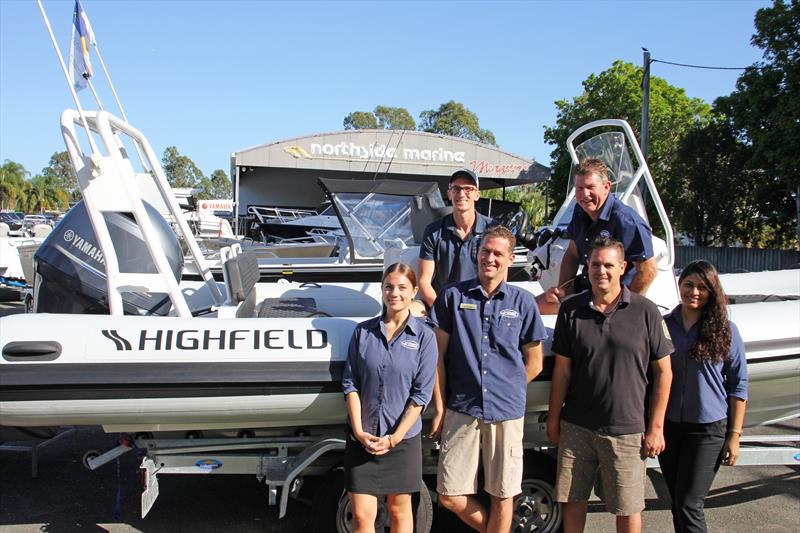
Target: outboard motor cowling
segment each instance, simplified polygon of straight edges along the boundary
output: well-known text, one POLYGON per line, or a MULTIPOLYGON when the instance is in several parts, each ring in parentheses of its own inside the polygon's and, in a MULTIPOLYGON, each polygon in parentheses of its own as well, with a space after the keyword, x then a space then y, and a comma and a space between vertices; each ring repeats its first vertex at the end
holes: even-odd
MULTIPOLYGON (((34 257, 35 280, 34 287, 34 311, 42 313, 66 313, 107 314, 109 311, 105 262, 84 203, 80 201, 71 209, 38 249, 34 257)), ((118 213, 104 213, 121 272, 157 273, 156 268, 140 229, 132 216, 118 213)), ((182 272, 184 256, 176 235, 170 226, 152 205, 144 203, 146 210, 158 236, 158 246, 164 250, 175 279, 179 280, 182 272)), ((147 315, 151 314, 166 315, 172 306, 167 294, 122 293, 124 314, 147 315)))

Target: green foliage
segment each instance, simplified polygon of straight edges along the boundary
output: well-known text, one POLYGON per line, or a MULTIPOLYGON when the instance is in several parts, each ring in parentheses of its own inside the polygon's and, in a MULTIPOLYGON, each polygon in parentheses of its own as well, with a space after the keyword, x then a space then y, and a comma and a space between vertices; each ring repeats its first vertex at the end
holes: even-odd
POLYGON ((212 173, 210 178, 211 186, 209 193, 209 198, 222 199, 227 199, 232 198, 232 184, 224 170, 218 169, 212 173))
POLYGON ((726 115, 734 132, 752 148, 751 156, 743 166, 750 179, 756 179, 758 183, 745 185, 751 188, 760 208, 750 221, 766 245, 784 247, 800 243, 800 223, 797 219, 797 197, 800 192, 800 166, 797 161, 800 150, 800 1, 792 0, 788 3, 777 0, 772 7, 759 9, 755 16, 756 33, 751 40, 752 44, 762 49, 764 59, 747 69, 739 78, 734 93, 715 100, 715 108, 726 115))
POLYGON ((77 181, 77 177, 67 152, 63 151, 54 153, 51 157, 48 166, 42 169, 41 174, 49 179, 51 183, 54 183, 65 190, 71 200, 76 200, 80 198, 81 194, 77 181))
MULTIPOLYGON (((521 209, 527 213, 529 218, 529 224, 534 228, 544 225, 548 222, 545 218, 546 209, 545 202, 545 198, 542 186, 531 184, 527 184, 505 188, 505 200, 520 203, 521 209)), ((488 198, 499 200, 503 200, 503 193, 502 189, 481 190, 481 197, 488 198)))
POLYGON ((181 188, 185 187, 192 188, 204 188, 204 183, 207 179, 203 173, 189 157, 180 154, 178 150, 175 146, 170 146, 165 149, 162 159, 162 167, 171 186, 181 188))
POLYGON ((679 227, 700 246, 725 245, 737 243, 758 244, 758 236, 764 232, 756 225, 760 224, 758 196, 755 189, 760 177, 742 170, 752 150, 739 140, 723 116, 719 116, 705 125, 699 125, 688 131, 680 143, 672 171, 667 181, 668 189, 672 191, 673 207, 673 224, 679 227))
POLYGON ((405 108, 399 107, 390 107, 378 105, 373 112, 377 120, 377 127, 381 129, 404 130, 416 130, 416 124, 409 112, 405 108))
POLYGON ((355 129, 379 129, 402 130, 412 130, 416 129, 416 125, 411 115, 405 108, 399 107, 393 107, 378 105, 373 112, 356 111, 351 113, 345 117, 343 124, 346 130, 355 129))
POLYGON ((345 130, 358 129, 377 129, 378 127, 376 116, 370 112, 357 111, 349 114, 344 119, 343 123, 345 130))
POLYGON ((440 105, 436 110, 425 110, 420 115, 419 129, 422 131, 459 137, 497 146, 495 136, 491 131, 480 128, 479 121, 477 115, 468 109, 462 103, 451 101, 440 105))
MULTIPOLYGON (((570 100, 560 100, 555 102, 557 109, 557 124, 553 127, 545 127, 545 141, 557 147, 551 152, 553 176, 551 183, 551 195, 553 206, 558 207, 566 197, 571 163, 566 147, 566 140, 575 129, 590 121, 606 118, 620 118, 628 121, 638 137, 641 119, 642 89, 642 67, 616 60, 611 67, 598 75, 592 74, 583 83, 583 93, 570 100)), ((664 187, 673 165, 677 146, 686 133, 692 128, 707 123, 711 115, 711 106, 697 98, 689 98, 681 88, 674 87, 661 78, 650 77, 650 137, 648 163, 665 205, 672 217, 676 204, 670 191, 664 187)))
POLYGON ((40 213, 49 210, 67 210, 69 199, 69 195, 55 176, 49 175, 37 175, 30 180, 26 181, 23 189, 23 193, 18 204, 20 210, 30 213, 40 213))
POLYGON ((22 165, 13 161, 6 159, 0 169, 0 209, 18 210, 19 203, 24 191, 24 187, 28 173, 22 165))

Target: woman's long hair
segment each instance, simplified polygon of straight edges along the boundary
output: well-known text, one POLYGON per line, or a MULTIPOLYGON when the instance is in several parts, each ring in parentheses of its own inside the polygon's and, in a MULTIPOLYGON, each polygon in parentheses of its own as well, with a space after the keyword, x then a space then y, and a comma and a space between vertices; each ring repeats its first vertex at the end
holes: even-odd
POLYGON ((727 298, 722 288, 717 271, 712 264, 704 260, 697 260, 690 263, 684 268, 679 277, 679 286, 689 275, 697 275, 709 290, 709 299, 702 312, 699 335, 689 354, 694 360, 701 361, 722 362, 728 359, 731 343, 731 329, 728 321, 727 306, 727 298))
MULTIPOLYGON (((386 268, 381 277, 381 298, 383 298, 383 283, 389 275, 396 272, 406 277, 410 282, 412 287, 417 287, 417 280, 415 271, 409 264, 399 262, 390 265, 386 268)), ((387 310, 385 303, 382 300, 381 304, 382 308, 381 313, 381 317, 385 318, 387 310)))

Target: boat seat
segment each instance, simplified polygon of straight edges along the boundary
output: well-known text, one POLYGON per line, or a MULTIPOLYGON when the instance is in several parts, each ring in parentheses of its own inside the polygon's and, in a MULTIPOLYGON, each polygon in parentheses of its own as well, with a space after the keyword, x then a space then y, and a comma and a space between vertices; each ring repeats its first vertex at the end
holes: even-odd
POLYGON ((295 298, 266 298, 259 304, 257 316, 260 318, 304 318, 322 315, 317 309, 314 298, 300 297, 295 298))
POLYGON ((228 298, 228 305, 237 305, 241 303, 236 313, 236 317, 251 316, 254 310, 255 296, 253 289, 260 278, 260 274, 256 254, 245 252, 232 256, 223 263, 222 268, 224 280, 228 298))

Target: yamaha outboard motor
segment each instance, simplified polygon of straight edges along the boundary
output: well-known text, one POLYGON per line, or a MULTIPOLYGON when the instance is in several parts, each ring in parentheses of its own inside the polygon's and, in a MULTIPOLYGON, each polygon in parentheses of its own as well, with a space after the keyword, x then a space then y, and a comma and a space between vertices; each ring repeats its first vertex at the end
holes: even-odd
MULTIPOLYGON (((34 311, 42 313, 64 313, 105 314, 109 313, 105 262, 83 201, 79 201, 68 213, 37 250, 34 257, 35 280, 34 311)), ((132 216, 115 213, 104 214, 121 272, 156 273, 157 269, 151 257, 141 231, 132 216)), ((145 206, 159 239, 158 245, 165 251, 167 259, 176 280, 180 279, 183 266, 184 256, 176 235, 158 211, 146 202, 145 206)), ((122 293, 123 306, 125 314, 146 315, 167 315, 172 305, 167 294, 122 293)))

